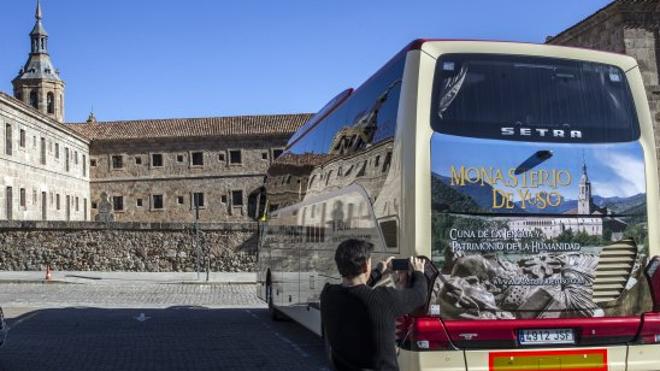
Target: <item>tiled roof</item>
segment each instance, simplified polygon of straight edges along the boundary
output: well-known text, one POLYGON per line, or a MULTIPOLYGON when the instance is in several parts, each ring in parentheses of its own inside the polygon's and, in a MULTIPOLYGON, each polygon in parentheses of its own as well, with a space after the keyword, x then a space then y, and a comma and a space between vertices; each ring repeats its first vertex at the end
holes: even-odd
POLYGON ((280 114, 278 115, 265 115, 195 118, 138 120, 85 123, 68 123, 67 126, 93 141, 98 140, 122 140, 156 138, 198 137, 221 136, 289 135, 296 131, 312 114, 280 114))

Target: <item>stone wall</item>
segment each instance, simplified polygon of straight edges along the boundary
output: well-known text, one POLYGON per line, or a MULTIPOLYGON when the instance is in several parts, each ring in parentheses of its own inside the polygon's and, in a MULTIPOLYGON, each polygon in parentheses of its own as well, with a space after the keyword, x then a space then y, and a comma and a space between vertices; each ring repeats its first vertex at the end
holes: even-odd
MULTIPOLYGON (((0 270, 17 271, 45 270, 47 265, 58 271, 134 271, 157 272, 192 272, 196 270, 197 256, 194 242, 193 225, 180 223, 114 223, 74 222, 14 222, 0 221, 0 270)), ((256 260, 256 250, 258 225, 254 223, 218 224, 199 223, 200 263, 204 271, 208 262, 211 271, 237 272, 242 271, 253 271, 256 260)))

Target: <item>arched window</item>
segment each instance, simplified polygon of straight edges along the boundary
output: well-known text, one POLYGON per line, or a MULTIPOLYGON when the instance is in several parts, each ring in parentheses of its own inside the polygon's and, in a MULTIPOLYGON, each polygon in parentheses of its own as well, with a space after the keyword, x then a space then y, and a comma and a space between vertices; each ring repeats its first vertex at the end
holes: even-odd
POLYGON ((34 90, 33 89, 30 93, 30 105, 33 107, 38 109, 38 96, 36 91, 34 90))
POLYGON ((52 92, 48 92, 50 93, 47 93, 47 112, 50 114, 54 114, 55 106, 54 98, 54 94, 52 92))

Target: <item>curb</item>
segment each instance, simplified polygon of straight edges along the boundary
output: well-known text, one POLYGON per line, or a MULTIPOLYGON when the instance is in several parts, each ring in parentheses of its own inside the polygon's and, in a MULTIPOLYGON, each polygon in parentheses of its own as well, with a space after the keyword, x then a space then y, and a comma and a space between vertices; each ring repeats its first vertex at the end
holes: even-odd
POLYGON ((0 271, 0 283, 46 283, 69 284, 110 284, 117 285, 126 284, 130 285, 143 284, 256 284, 256 272, 211 272, 207 281, 206 273, 184 272, 111 272, 53 271, 50 280, 46 281, 44 272, 34 271, 0 271))

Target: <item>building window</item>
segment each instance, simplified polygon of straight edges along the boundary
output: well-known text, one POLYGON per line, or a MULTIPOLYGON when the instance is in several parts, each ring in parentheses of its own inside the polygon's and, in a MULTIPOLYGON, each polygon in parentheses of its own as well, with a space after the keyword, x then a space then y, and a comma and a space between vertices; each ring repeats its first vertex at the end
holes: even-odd
POLYGON ((220 162, 224 162, 226 161, 225 157, 225 153, 219 153, 218 155, 218 159, 220 162))
POLYGON ((56 210, 60 210, 61 206, 60 199, 60 194, 56 194, 56 210))
POLYGON ((79 210, 79 197, 75 197, 75 211, 78 212, 79 210))
POLYGON ((47 93, 47 112, 50 114, 54 114, 54 108, 55 104, 54 100, 54 96, 52 92, 48 92, 50 93, 47 93))
POLYGON ((143 207, 143 199, 139 198, 136 201, 136 206, 139 207, 143 207))
POLYGON ((227 197, 226 195, 222 195, 221 198, 221 202, 223 203, 227 203, 227 197))
POLYGON ((87 158, 85 154, 83 154, 82 157, 82 175, 85 176, 87 175, 87 158))
POLYGON ((283 150, 283 149, 273 149, 273 159, 277 159, 281 154, 282 156, 283 150))
POLYGON ((142 163, 142 157, 140 156, 136 156, 135 159, 135 164, 137 165, 141 165, 142 163))
POLYGON ((152 154, 151 157, 151 166, 154 167, 162 167, 163 165, 163 155, 161 154, 152 154))
POLYGON ((33 189, 33 204, 36 205, 37 203, 37 191, 33 189))
POLYGON ((58 159, 59 159, 60 155, 59 154, 59 143, 55 143, 55 158, 58 159))
POLYGON ((194 193, 193 194, 193 199, 192 206, 194 207, 198 206, 197 207, 203 208, 205 206, 204 193, 198 192, 194 193))
POLYGON ((26 134, 24 129, 20 129, 19 136, 19 146, 23 148, 25 148, 26 143, 26 134))
POLYGON ((114 196, 112 197, 113 203, 113 210, 116 211, 123 211, 124 209, 124 201, 123 196, 114 196))
MULTIPOLYGON (((40 143, 40 163, 43 165, 47 164, 46 163, 46 140, 45 138, 41 138, 40 143)), ((68 172, 68 167, 67 170, 68 172)))
POLYGON ((232 205, 235 206, 242 206, 243 204, 243 191, 241 190, 234 190, 236 191, 232 191, 232 205))
POLYGON ((267 160, 268 158, 268 152, 262 152, 262 158, 263 160, 267 160))
POLYGON ((115 169, 122 169, 123 167, 123 157, 120 155, 113 155, 112 158, 112 168, 115 169))
POLYGON ((97 202, 93 201, 92 203, 91 201, 91 208, 93 209, 97 209, 97 202))
POLYGON ((161 194, 157 195, 152 195, 152 210, 162 210, 163 208, 163 195, 161 194))
POLYGON ((233 151, 229 151, 229 160, 230 164, 240 164, 242 163, 242 159, 241 152, 240 150, 231 150, 233 151))
POLYGON ((96 167, 97 165, 97 160, 95 159, 91 159, 90 162, 90 166, 92 167, 96 167))
POLYGON ((19 200, 20 206, 25 208, 26 206, 26 192, 25 188, 20 188, 19 200))
POLYGON ((203 166, 204 164, 203 156, 203 152, 192 152, 191 155, 191 164, 194 166, 203 166))
POLYGON ((64 151, 65 157, 65 169, 68 173, 70 167, 70 163, 69 161, 70 159, 69 148, 65 147, 65 153, 64 151))
POLYGON ((5 133, 5 139, 6 137, 5 146, 5 151, 6 155, 12 155, 12 129, 11 124, 6 124, 5 133))
POLYGON ((379 155, 375 157, 374 163, 374 167, 378 167, 380 163, 380 155, 379 155))
POLYGON ((176 161, 179 163, 183 163, 184 161, 184 156, 182 154, 178 154, 176 157, 176 161))
POLYGON ((77 166, 78 164, 78 153, 76 150, 74 153, 74 162, 77 166))
POLYGON ((33 89, 30 93, 29 97, 30 99, 30 104, 33 108, 38 109, 38 96, 36 91, 34 90, 33 89))
POLYGON ((184 197, 182 196, 177 196, 177 202, 179 205, 183 205, 184 203, 184 197))

